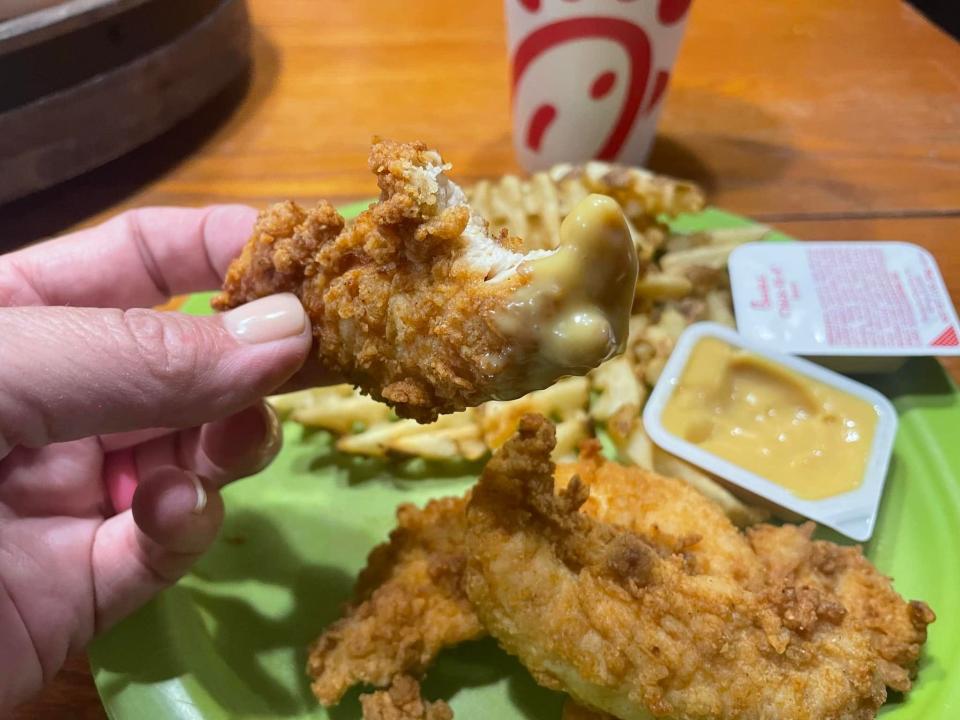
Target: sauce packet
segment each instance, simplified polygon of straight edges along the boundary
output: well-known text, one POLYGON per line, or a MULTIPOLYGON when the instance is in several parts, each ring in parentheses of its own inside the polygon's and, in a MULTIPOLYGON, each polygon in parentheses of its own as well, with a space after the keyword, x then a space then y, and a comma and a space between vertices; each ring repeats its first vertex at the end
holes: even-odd
POLYGON ((902 242, 807 242, 785 243, 752 242, 740 246, 730 255, 729 268, 738 331, 746 338, 782 352, 808 357, 826 366, 844 372, 887 372, 896 369, 907 357, 960 355, 960 324, 935 258, 928 251, 914 244, 902 242))

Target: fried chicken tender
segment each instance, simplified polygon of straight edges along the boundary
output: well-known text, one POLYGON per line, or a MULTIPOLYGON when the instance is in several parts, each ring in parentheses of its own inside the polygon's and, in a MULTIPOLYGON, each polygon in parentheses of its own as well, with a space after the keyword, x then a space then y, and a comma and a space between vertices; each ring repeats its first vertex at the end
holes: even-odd
POLYGON ((679 479, 664 477, 639 467, 623 465, 604 459, 599 441, 591 440, 582 444, 579 462, 558 465, 554 472, 554 487, 557 492, 565 492, 574 481, 584 487, 585 499, 579 507, 581 513, 610 525, 642 535, 662 555, 676 554, 683 558, 686 567, 697 574, 752 583, 759 583, 761 572, 748 545, 742 541, 740 533, 718 506, 689 484, 679 479))
POLYGON ((413 678, 405 674, 394 678, 390 688, 359 696, 363 712, 363 720, 451 720, 454 716, 448 704, 444 701, 428 702, 422 700, 419 683, 413 678))
POLYGON ((422 673, 442 648, 479 637, 485 634, 461 586, 465 560, 465 498, 446 498, 430 502, 422 510, 410 504, 401 505, 397 511, 398 525, 388 540, 371 551, 366 568, 359 575, 353 600, 344 617, 331 625, 311 647, 307 667, 313 691, 321 704, 334 705, 353 684, 362 683, 383 687, 389 685, 398 675, 422 673))
POLYGON ((582 201, 562 225, 560 248, 521 253, 521 241, 502 232, 492 236, 485 220, 471 210, 461 189, 444 175, 450 166, 424 144, 380 141, 373 145, 368 162, 381 190, 380 200, 348 224, 327 201, 307 210, 292 202, 278 203, 262 213, 241 256, 232 263, 214 307, 223 310, 274 292, 297 293, 310 316, 320 364, 395 408, 399 415, 425 421, 493 399, 511 399, 548 385, 564 374, 583 374, 624 348, 638 267, 637 253, 621 210, 613 199, 593 194, 582 201))
MULTIPOLYGON (((844 625, 858 628, 869 636, 884 683, 895 691, 906 692, 911 688, 911 678, 926 638, 926 627, 935 620, 935 614, 925 603, 918 601, 905 602, 895 591, 889 579, 877 571, 863 555, 859 547, 843 547, 830 542, 813 540, 814 523, 806 523, 800 526, 786 525, 780 527, 762 525, 747 531, 748 540, 761 561, 772 583, 786 587, 811 588, 823 596, 834 596, 846 611, 844 625)), ((801 628, 807 626, 810 608, 803 603, 801 594, 792 603, 792 622, 801 628)))
MULTIPOLYGON (((888 583, 857 550, 811 539, 812 525, 775 527, 765 525, 749 530, 748 541, 713 503, 684 482, 602 459, 596 440, 584 444, 579 462, 559 465, 553 474, 553 489, 562 494, 576 476, 580 494, 590 490, 578 513, 640 535, 659 557, 677 561, 684 574, 718 579, 729 593, 743 593, 770 606, 758 611, 771 647, 792 653, 802 652, 792 635, 836 618, 867 632, 883 684, 904 692, 933 615, 923 603, 904 603, 888 583)), ((309 663, 315 692, 323 704, 334 704, 351 685, 360 682, 384 687, 400 673, 422 674, 442 649, 486 634, 467 596, 463 576, 466 563, 466 498, 447 498, 429 503, 422 511, 407 504, 398 509, 398 527, 387 542, 374 550, 358 581, 356 598, 345 617, 330 627, 314 645, 309 663)))
MULTIPOLYGON (((552 425, 540 416, 526 416, 516 435, 492 458, 473 491, 467 509, 467 548, 466 591, 484 627, 544 685, 567 692, 579 703, 626 720, 659 717, 701 719, 860 720, 873 717, 886 698, 888 680, 906 687, 932 614, 923 604, 907 605, 857 551, 814 542, 808 550, 796 541, 794 552, 758 554, 754 547, 777 529, 756 531, 748 541, 706 497, 690 497, 682 513, 659 525, 656 505, 649 508, 648 530, 629 530, 580 512, 589 501, 589 481, 576 475, 557 493, 550 453, 555 440, 552 425), (897 618, 898 629, 877 637, 882 618, 897 618)), ((650 475, 650 486, 666 481, 650 475)))
MULTIPOLYGON (((356 597, 343 618, 330 626, 312 646, 308 669, 317 698, 325 705, 335 704, 354 683, 386 686, 395 675, 423 673, 442 649, 486 634, 465 593, 462 580, 466 562, 466 498, 446 498, 430 502, 423 510, 404 504, 398 510, 398 525, 387 542, 374 549, 358 579, 356 597)), ((590 496, 580 509, 586 514, 653 537, 665 553, 681 552, 694 545, 701 551, 697 556, 686 554, 687 561, 701 573, 740 578, 753 553, 721 513, 705 513, 699 519, 694 534, 690 530, 690 514, 710 502, 684 482, 661 477, 647 471, 604 461, 597 440, 584 443, 579 462, 559 465, 554 482, 559 492, 577 475, 590 483, 590 496)))

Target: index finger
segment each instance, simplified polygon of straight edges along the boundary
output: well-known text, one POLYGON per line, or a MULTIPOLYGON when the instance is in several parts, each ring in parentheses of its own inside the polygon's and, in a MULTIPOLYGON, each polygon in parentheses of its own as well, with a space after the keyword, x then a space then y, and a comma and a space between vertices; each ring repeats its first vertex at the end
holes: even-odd
POLYGON ((91 307, 148 307, 162 303, 173 295, 218 288, 229 263, 240 251, 252 231, 257 212, 252 208, 240 205, 219 205, 202 208, 143 208, 125 212, 101 225, 83 230, 0 257, 0 305, 67 305, 91 307))

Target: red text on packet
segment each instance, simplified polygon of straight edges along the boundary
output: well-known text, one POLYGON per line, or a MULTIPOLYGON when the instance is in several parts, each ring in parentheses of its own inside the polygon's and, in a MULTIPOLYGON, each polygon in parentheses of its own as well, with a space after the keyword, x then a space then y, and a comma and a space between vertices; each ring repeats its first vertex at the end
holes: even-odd
POLYGON ((770 307, 770 300, 769 285, 765 274, 760 274, 757 278, 756 288, 758 293, 758 298, 751 301, 750 305, 752 309, 759 310, 768 310, 770 307))
POLYGON ((781 318, 789 318, 791 311, 790 288, 787 283, 783 268, 773 264, 771 267, 771 272, 773 279, 772 283, 776 294, 777 309, 778 313, 781 318))

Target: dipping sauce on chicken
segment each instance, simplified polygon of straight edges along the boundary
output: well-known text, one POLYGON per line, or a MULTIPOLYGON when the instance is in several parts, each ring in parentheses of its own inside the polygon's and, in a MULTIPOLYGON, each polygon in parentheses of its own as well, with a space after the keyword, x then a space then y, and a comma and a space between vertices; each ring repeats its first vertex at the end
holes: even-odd
POLYGON ((526 360, 516 364, 517 371, 504 373, 497 384, 497 399, 512 399, 548 385, 565 375, 582 375, 623 350, 627 341, 629 321, 638 273, 637 253, 626 220, 618 204, 612 198, 594 194, 582 200, 560 226, 560 245, 552 251, 534 251, 515 270, 527 280, 495 315, 496 326, 512 340, 508 354, 525 353, 526 360))
POLYGON ((877 412, 871 403, 715 338, 705 336, 693 347, 684 370, 662 414, 662 425, 670 432, 706 450, 782 486, 803 499, 819 499, 854 490, 862 484, 877 422, 877 412))

